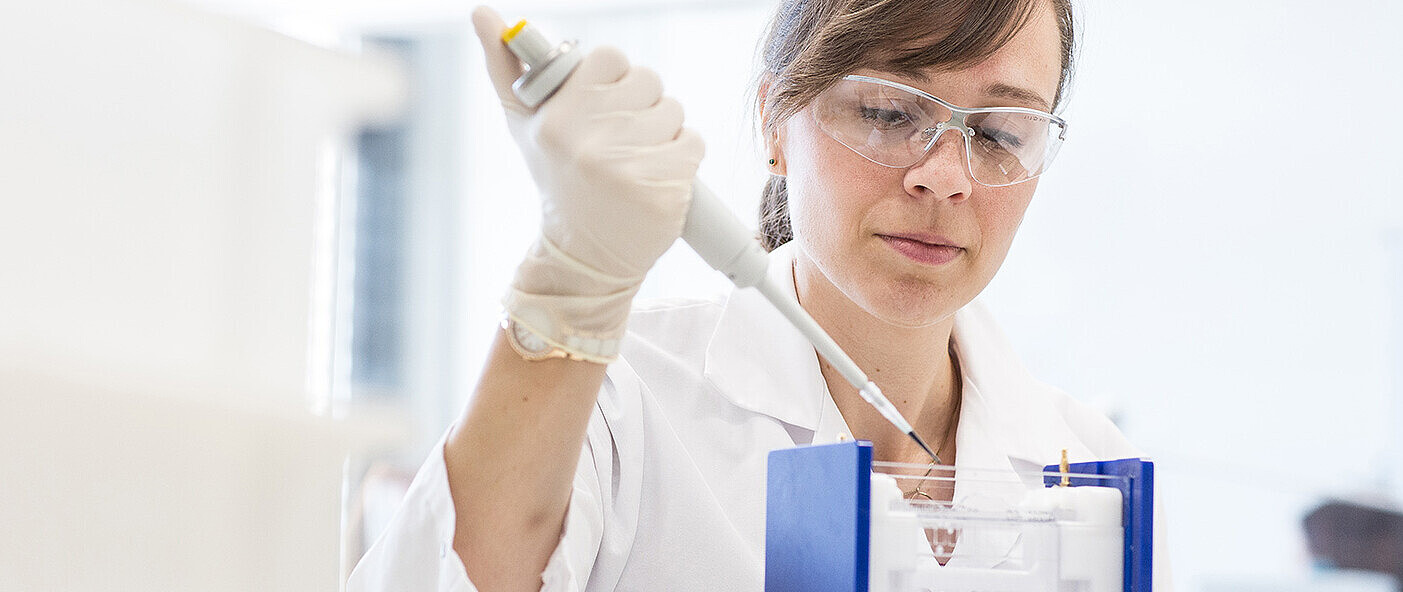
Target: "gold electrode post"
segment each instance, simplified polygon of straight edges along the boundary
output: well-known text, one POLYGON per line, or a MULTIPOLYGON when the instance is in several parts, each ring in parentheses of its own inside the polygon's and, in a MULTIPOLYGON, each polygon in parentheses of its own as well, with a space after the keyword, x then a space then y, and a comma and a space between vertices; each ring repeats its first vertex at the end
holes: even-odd
POLYGON ((1070 487, 1069 467, 1068 454, 1067 449, 1062 449, 1061 454, 1060 468, 1061 478, 1059 485, 1061 487, 1070 487))

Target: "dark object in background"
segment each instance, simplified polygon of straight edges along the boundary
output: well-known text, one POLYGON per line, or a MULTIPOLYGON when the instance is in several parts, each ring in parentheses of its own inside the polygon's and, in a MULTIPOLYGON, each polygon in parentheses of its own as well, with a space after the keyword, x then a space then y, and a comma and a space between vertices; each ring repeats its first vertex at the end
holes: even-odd
POLYGON ((1331 501, 1322 504, 1307 514, 1302 520, 1312 558, 1338 568, 1357 569, 1391 575, 1399 587, 1403 590, 1403 513, 1343 501, 1331 501))

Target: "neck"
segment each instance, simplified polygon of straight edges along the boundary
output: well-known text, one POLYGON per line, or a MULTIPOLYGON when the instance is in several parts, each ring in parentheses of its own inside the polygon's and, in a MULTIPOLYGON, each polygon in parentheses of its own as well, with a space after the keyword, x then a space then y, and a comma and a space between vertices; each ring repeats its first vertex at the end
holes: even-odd
MULTIPOLYGON (((949 346, 954 317, 947 318, 929 326, 914 328, 898 326, 872 315, 836 288, 801 251, 796 255, 795 270, 796 291, 801 304, 883 392, 931 448, 937 450, 945 464, 953 464, 954 424, 960 389, 949 346)), ((930 459, 911 439, 897 430, 869 404, 862 400, 857 391, 827 361, 820 359, 820 366, 829 390, 854 438, 872 441, 875 457, 879 460, 926 463, 930 459)))

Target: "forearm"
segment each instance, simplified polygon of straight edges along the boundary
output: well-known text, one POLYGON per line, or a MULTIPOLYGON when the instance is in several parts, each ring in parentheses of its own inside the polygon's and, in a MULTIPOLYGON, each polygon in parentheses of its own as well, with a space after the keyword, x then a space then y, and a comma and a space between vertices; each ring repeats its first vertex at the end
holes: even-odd
POLYGON ((449 435, 444 452, 451 492, 456 513, 455 550, 460 556, 472 581, 485 592, 541 589, 540 574, 558 543, 588 422, 605 375, 605 365, 560 359, 533 362, 522 359, 507 342, 504 332, 498 331, 482 376, 468 410, 449 435))
MULTIPOLYGON (((522 102, 512 89, 524 67, 502 42, 506 25, 494 11, 481 6, 472 14, 489 73, 513 134, 526 159, 542 200, 541 234, 524 259, 502 304, 516 324, 552 345, 588 359, 610 360, 617 352, 634 295, 655 262, 678 238, 686 220, 693 179, 705 149, 698 134, 683 127, 682 106, 664 94, 657 73, 631 65, 619 50, 603 46, 587 53, 547 102, 534 107, 522 102)), ((605 365, 560 359, 530 363, 517 354, 500 331, 468 412, 449 437, 444 452, 456 520, 454 546, 479 590, 539 590, 543 568, 559 542, 588 422, 605 375, 605 365)))

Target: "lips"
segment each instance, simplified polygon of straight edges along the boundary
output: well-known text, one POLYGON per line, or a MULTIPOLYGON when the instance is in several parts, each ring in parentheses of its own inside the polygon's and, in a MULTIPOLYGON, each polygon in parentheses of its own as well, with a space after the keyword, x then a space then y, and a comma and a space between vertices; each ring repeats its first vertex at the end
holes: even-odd
POLYGON ((955 245, 953 241, 945 237, 923 233, 904 233, 900 234, 877 234, 880 238, 896 251, 916 262, 928 265, 942 265, 951 261, 962 254, 964 249, 955 245))
POLYGON ((884 238, 894 238, 923 243, 927 245, 938 246, 960 247, 953 241, 945 237, 939 235, 916 232, 911 233, 877 234, 884 238))

